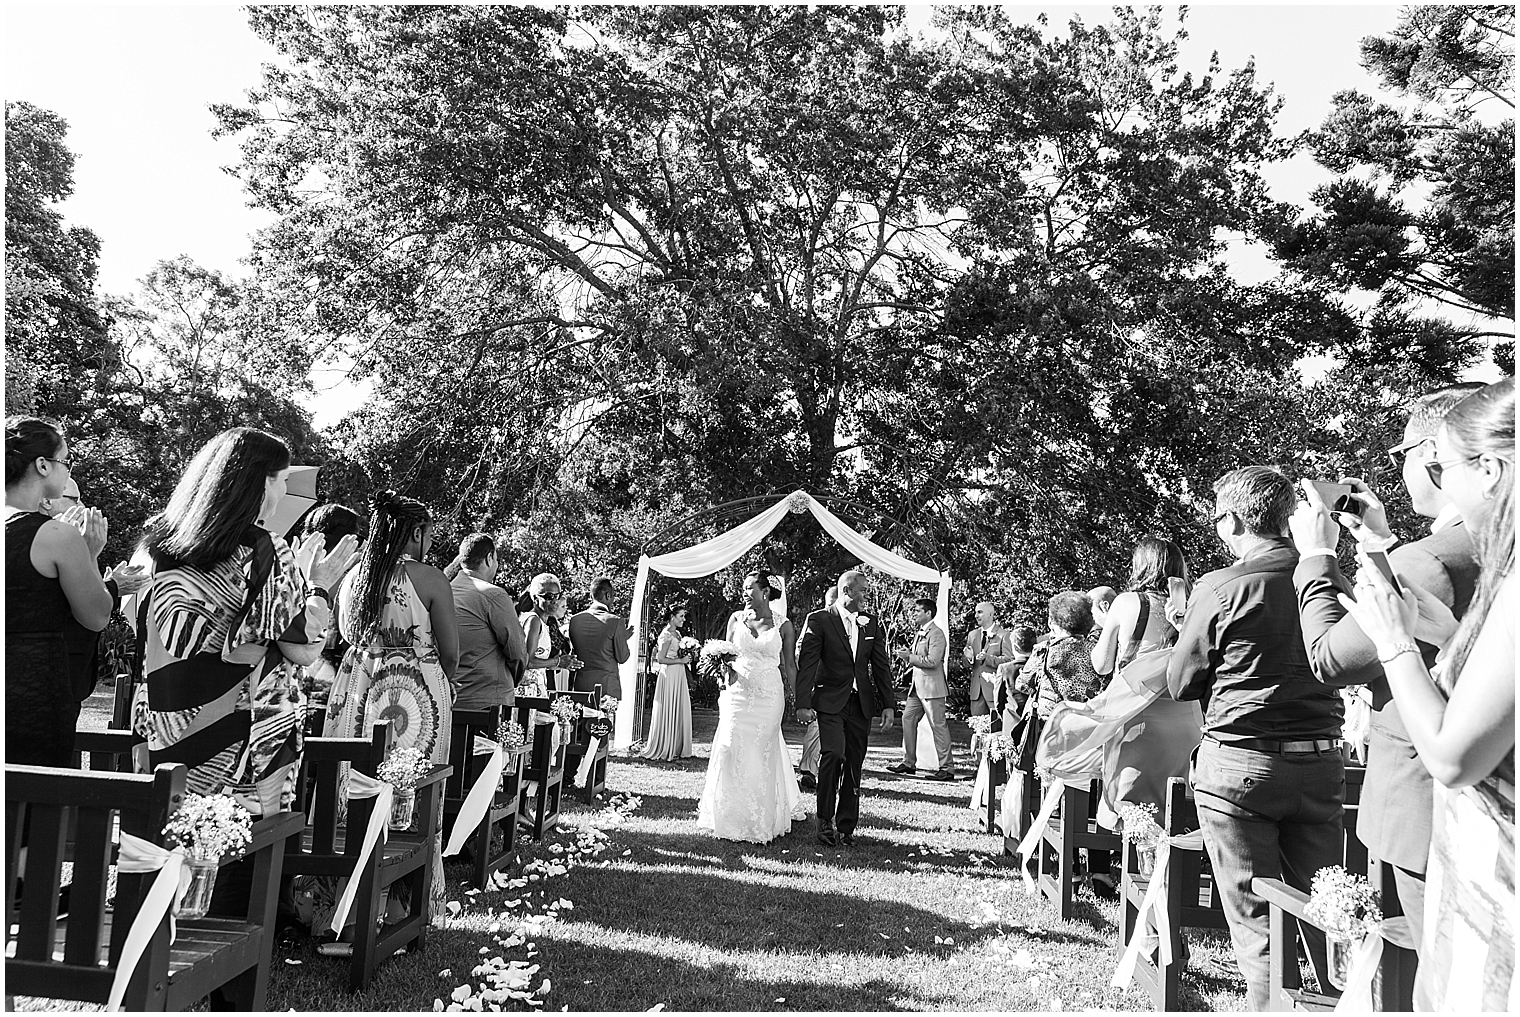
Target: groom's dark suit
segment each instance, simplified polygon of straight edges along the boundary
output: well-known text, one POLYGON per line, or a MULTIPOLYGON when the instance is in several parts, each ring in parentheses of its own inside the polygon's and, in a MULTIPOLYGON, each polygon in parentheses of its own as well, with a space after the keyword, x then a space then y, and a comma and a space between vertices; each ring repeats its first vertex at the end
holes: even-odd
POLYGON ((860 778, 867 747, 871 718, 895 706, 887 641, 876 619, 865 613, 857 615, 860 623, 856 649, 852 652, 847 626, 837 608, 809 614, 799 650, 796 708, 816 710, 822 756, 818 776, 817 804, 820 827, 833 821, 840 835, 851 835, 858 821, 860 778))

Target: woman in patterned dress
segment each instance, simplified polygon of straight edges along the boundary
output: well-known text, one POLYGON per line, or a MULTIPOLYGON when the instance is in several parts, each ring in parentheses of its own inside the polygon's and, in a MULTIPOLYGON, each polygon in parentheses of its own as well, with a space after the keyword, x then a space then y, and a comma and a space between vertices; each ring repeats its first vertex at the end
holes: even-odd
MULTIPOLYGON (((324 736, 366 738, 376 720, 391 720, 395 747, 415 747, 437 765, 448 761, 452 706, 451 679, 458 660, 458 632, 452 591, 441 570, 420 561, 431 545, 432 516, 424 503, 387 489, 373 496, 368 542, 358 564, 342 583, 338 609, 340 632, 351 645, 331 690, 324 736)), ((436 862, 428 912, 435 925, 445 913, 440 820, 435 846, 436 862)))
POLYGON ((188 766, 187 790, 204 795, 228 793, 257 817, 290 809, 300 763, 305 702, 297 669, 317 659, 330 619, 328 586, 344 573, 356 545, 350 537, 321 557, 322 540, 304 541, 294 553, 282 538, 261 528, 284 494, 290 463, 289 449, 279 438, 250 428, 232 428, 208 442, 186 468, 164 512, 147 521, 142 545, 151 563, 151 579, 142 595, 145 680, 134 696, 134 727, 147 739, 150 766, 172 761, 188 766))
POLYGON ((1426 875, 1424 929, 1415 988, 1415 1009, 1463 1012, 1520 1010, 1520 981, 1515 978, 1516 933, 1520 918, 1515 881, 1515 674, 1514 477, 1515 465, 1514 382, 1512 377, 1471 394, 1449 412, 1436 438, 1437 461, 1425 464, 1433 482, 1449 496, 1471 533, 1481 570, 1477 588, 1459 626, 1439 600, 1421 591, 1396 591, 1365 558, 1356 583, 1356 600, 1341 599, 1376 645, 1393 694, 1418 755, 1436 780, 1430 857, 1426 875), (1444 647, 1432 674, 1425 669, 1415 638, 1444 647))

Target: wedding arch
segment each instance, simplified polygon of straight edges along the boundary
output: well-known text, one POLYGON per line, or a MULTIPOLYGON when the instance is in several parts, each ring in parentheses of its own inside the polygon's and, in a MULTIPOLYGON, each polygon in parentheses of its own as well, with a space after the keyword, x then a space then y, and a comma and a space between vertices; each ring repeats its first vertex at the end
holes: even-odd
MULTIPOLYGON (((952 577, 947 566, 943 569, 912 560, 877 544, 844 522, 818 499, 802 489, 779 498, 765 510, 721 534, 688 547, 655 555, 641 553, 629 616, 634 651, 620 669, 623 690, 636 690, 630 708, 617 711, 613 748, 627 748, 635 741, 642 711, 642 683, 638 671, 647 587, 651 571, 676 579, 703 578, 727 568, 765 539, 788 513, 811 513, 827 534, 867 566, 907 581, 937 585, 936 616, 943 625, 948 613, 952 577)), ((657 540, 673 533, 670 527, 646 544, 646 550, 657 546, 657 540)), ((763 503, 769 495, 731 504, 737 506, 763 503)), ((696 516, 675 525, 689 525, 696 516)))

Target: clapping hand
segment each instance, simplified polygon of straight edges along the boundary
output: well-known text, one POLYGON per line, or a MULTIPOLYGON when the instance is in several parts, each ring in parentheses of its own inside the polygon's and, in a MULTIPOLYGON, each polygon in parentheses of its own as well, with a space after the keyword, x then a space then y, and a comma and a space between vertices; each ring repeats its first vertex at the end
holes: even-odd
POLYGON ((148 576, 146 569, 142 566, 132 565, 124 561, 109 570, 106 574, 106 579, 116 581, 119 596, 124 598, 133 595, 146 583, 148 576))
POLYGON ((357 557, 358 540, 354 535, 345 535, 336 543, 331 551, 322 556, 326 536, 317 532, 308 535, 299 542, 295 557, 297 566, 314 586, 330 591, 342 578, 357 557))
POLYGON ((98 558, 103 549, 108 537, 108 521, 99 509, 76 505, 59 516, 59 520, 79 529, 92 558, 98 558))

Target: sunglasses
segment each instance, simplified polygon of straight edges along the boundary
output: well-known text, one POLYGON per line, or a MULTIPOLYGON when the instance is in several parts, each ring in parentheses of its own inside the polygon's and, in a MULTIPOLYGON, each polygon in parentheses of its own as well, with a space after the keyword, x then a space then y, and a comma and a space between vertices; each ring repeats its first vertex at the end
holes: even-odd
POLYGON ((1441 489, 1443 472, 1446 468, 1478 459, 1480 455, 1470 455, 1448 463, 1443 463, 1437 460, 1424 464, 1425 469, 1432 483, 1437 489, 1441 489))
POLYGON ((76 457, 72 455, 64 458, 46 457, 40 457, 46 460, 61 464, 72 473, 72 467, 75 461, 76 457))
POLYGON ((1387 456, 1395 469, 1402 470, 1404 460, 1410 452, 1424 444, 1431 442, 1434 438, 1427 437, 1404 443, 1387 450, 1387 456))

